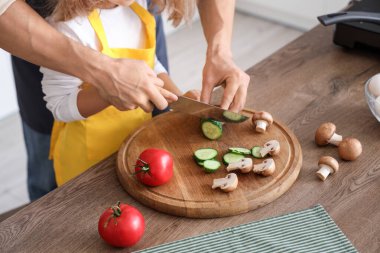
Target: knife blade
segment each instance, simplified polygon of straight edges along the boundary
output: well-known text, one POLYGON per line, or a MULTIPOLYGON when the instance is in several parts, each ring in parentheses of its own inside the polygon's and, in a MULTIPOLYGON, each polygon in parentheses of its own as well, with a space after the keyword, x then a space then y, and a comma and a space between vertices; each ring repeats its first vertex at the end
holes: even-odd
POLYGON ((230 111, 222 109, 216 106, 207 104, 202 102, 185 97, 179 96, 177 101, 173 102, 170 106, 171 110, 180 112, 196 116, 202 118, 211 118, 217 121, 223 122, 238 123, 243 122, 249 118, 244 115, 230 111))

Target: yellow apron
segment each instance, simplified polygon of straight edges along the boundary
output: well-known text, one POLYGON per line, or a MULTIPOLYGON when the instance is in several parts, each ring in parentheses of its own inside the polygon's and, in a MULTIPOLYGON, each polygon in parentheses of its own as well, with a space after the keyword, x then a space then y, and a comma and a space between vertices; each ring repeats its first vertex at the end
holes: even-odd
MULTIPOLYGON (((55 121, 52 132, 50 158, 54 160, 54 166, 57 184, 59 186, 78 175, 93 165, 104 159, 117 151, 123 141, 129 134, 143 123, 151 118, 151 113, 146 113, 140 108, 133 110, 122 112, 111 106, 110 106, 100 112, 91 116, 84 120, 66 123, 55 121)), ((155 61, 155 19, 148 11, 135 2, 129 6, 139 17, 145 27, 146 44, 144 48, 140 49, 118 48, 109 48, 104 29, 98 11, 94 10, 88 17, 89 20, 102 46, 102 53, 114 58, 126 58, 144 60, 152 69, 155 61)))

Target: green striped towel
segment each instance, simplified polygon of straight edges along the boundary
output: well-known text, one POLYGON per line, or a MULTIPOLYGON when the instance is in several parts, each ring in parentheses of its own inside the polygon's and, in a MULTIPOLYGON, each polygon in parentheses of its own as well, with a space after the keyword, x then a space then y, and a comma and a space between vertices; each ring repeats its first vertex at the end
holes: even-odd
POLYGON ((248 252, 252 253, 257 252, 263 253, 270 252, 305 252, 310 253, 315 252, 332 253, 347 252, 357 252, 353 246, 337 226, 322 206, 318 205, 312 208, 298 212, 254 222, 186 239, 146 249, 138 252, 170 253, 175 252, 203 253, 210 252, 214 253, 235 252, 248 252))

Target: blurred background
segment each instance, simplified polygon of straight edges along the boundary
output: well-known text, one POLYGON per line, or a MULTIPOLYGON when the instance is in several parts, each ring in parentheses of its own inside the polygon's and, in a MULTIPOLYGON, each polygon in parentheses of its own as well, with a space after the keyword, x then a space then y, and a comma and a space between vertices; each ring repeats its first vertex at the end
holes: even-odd
MULTIPOLYGON (((238 66, 245 70, 267 57, 271 54, 318 24, 316 17, 323 14, 339 11, 348 4, 349 0, 323 0, 315 1, 293 0, 237 0, 232 43, 232 49, 235 60, 238 66)), ((1 72, 0 79, 0 214, 29 203, 26 184, 26 155, 18 109, 9 54, 0 49, 0 68, 1 72)), ((183 92, 192 89, 201 89, 202 68, 205 58, 206 45, 198 16, 196 15, 193 22, 190 26, 183 25, 175 29, 168 23, 165 24, 169 57, 170 73, 173 79, 183 92)))

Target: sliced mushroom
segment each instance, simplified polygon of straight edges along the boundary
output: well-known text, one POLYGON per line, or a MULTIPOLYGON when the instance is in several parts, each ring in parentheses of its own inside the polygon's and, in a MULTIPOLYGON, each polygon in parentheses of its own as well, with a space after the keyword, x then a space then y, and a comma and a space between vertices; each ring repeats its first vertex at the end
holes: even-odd
POLYGON ((333 157, 329 156, 322 156, 319 161, 318 163, 319 169, 316 173, 319 178, 323 181, 325 181, 327 177, 331 174, 336 173, 339 169, 339 163, 333 157))
POLYGON ((320 146, 324 146, 330 143, 334 145, 338 146, 339 144, 342 140, 342 136, 337 134, 336 133, 336 127, 333 123, 329 122, 320 125, 315 134, 315 140, 316 144, 320 146))
POLYGON ((269 176, 273 174, 275 170, 275 163, 273 159, 270 158, 265 160, 262 163, 254 165, 253 172, 259 174, 263 175, 264 176, 269 176))
POLYGON ((240 170, 243 173, 248 173, 252 170, 253 166, 253 162, 251 158, 244 158, 239 161, 231 163, 226 168, 228 172, 236 170, 240 170))
POLYGON ((261 112, 254 112, 252 116, 252 122, 256 127, 256 131, 260 133, 264 133, 266 130, 266 128, 273 124, 273 118, 271 114, 267 112, 263 111, 259 111, 261 112))
POLYGON ((261 147, 260 154, 263 158, 264 157, 268 154, 273 155, 271 156, 279 154, 280 150, 280 145, 278 141, 276 140, 272 140, 267 142, 266 142, 262 148, 261 147))
POLYGON ((341 142, 340 143, 338 147, 338 150, 340 158, 344 160, 351 161, 355 160, 359 157, 362 152, 362 146, 359 140, 358 140, 354 138, 346 138, 341 142))
POLYGON ((226 192, 230 192, 236 189, 238 184, 238 178, 236 174, 234 173, 230 173, 224 178, 214 179, 213 182, 212 189, 220 188, 222 190, 226 192))

